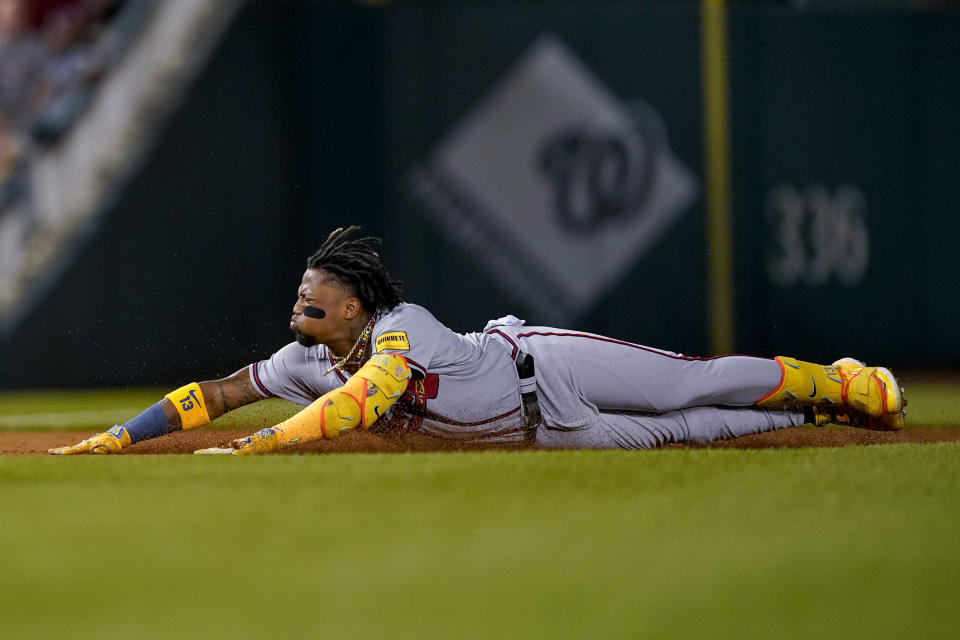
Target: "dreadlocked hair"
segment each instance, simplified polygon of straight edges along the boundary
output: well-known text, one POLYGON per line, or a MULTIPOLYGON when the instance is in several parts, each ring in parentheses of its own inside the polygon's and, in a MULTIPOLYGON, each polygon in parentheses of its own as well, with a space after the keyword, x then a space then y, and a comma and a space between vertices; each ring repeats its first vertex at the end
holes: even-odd
POLYGON ((365 237, 354 239, 347 238, 361 227, 353 225, 346 228, 341 227, 331 232, 319 249, 307 259, 307 269, 322 270, 340 285, 351 288, 362 305, 370 313, 381 309, 390 310, 402 302, 402 282, 391 277, 375 248, 383 243, 379 238, 365 237))

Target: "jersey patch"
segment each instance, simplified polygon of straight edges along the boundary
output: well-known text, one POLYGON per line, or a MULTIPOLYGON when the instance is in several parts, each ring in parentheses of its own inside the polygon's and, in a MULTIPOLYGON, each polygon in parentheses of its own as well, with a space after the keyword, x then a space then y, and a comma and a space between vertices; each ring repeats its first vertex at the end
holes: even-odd
POLYGON ((376 339, 376 352, 379 353, 384 350, 407 351, 410 349, 409 341, 406 332, 395 332, 385 333, 376 339))

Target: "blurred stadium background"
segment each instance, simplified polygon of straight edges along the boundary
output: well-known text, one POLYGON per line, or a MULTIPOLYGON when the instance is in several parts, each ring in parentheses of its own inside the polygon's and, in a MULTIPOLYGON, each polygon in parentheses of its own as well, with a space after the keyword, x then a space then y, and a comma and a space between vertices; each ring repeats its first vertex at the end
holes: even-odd
POLYGON ((226 374, 286 343, 288 313, 305 258, 333 227, 356 223, 385 238, 385 257, 406 284, 407 294, 457 331, 479 330, 488 318, 513 313, 533 323, 567 325, 695 355, 729 350, 764 355, 791 353, 826 361, 847 354, 900 367, 960 366, 960 273, 955 256, 960 237, 960 8, 957 3, 896 0, 660 1, 656 0, 363 2, 344 0, 0 0, 0 389, 168 384, 226 374))

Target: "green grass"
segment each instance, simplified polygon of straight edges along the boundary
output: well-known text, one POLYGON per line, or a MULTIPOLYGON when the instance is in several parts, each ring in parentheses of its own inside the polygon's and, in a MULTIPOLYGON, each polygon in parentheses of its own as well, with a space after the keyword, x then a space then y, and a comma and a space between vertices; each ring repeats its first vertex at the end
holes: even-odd
MULTIPOLYGON (((333 638, 952 638, 960 636, 960 544, 960 444, 940 444, 780 450, 671 450, 640 452, 505 452, 280 456, 241 458, 174 456, 78 457, 0 457, 0 638, 328 637, 333 638)), ((163 393, 149 391, 0 394, 0 417, 143 409, 163 393)), ((958 392, 949 387, 911 387, 909 427, 956 426, 958 392)), ((245 420, 289 415, 292 405, 268 402, 245 420)), ((31 428, 66 428, 42 415, 31 428)))
POLYGON ((641 452, 497 452, 441 454, 298 456, 231 459, 178 456, 98 458, 0 458, 0 633, 3 637, 138 638, 201 637, 510 638, 763 638, 953 638, 960 634, 956 597, 960 586, 960 444, 768 451, 688 450, 641 452))
POLYGON ((907 427, 960 427, 960 386, 945 384, 913 384, 907 391, 906 396, 908 403, 907 408, 907 427))

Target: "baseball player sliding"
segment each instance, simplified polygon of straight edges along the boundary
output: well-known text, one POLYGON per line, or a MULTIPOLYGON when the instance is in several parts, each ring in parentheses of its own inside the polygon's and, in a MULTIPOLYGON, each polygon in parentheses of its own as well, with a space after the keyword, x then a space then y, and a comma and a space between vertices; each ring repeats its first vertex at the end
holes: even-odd
POLYGON ((187 384, 127 422, 77 444, 49 450, 51 454, 118 453, 132 443, 204 425, 233 409, 267 398, 281 397, 306 407, 286 421, 221 447, 196 452, 238 455, 270 452, 323 438, 334 439, 353 430, 423 434, 472 443, 528 443, 561 448, 651 448, 674 442, 705 442, 801 425, 834 423, 882 431, 902 428, 905 402, 898 382, 889 370, 844 358, 827 367, 786 357, 727 356, 697 359, 589 333, 528 325, 511 315, 488 323, 482 332, 463 335, 453 332, 422 307, 403 302, 399 282, 392 278, 376 252, 379 238, 353 238, 357 227, 335 230, 308 260, 289 324, 297 339, 269 357, 222 379, 187 384))

